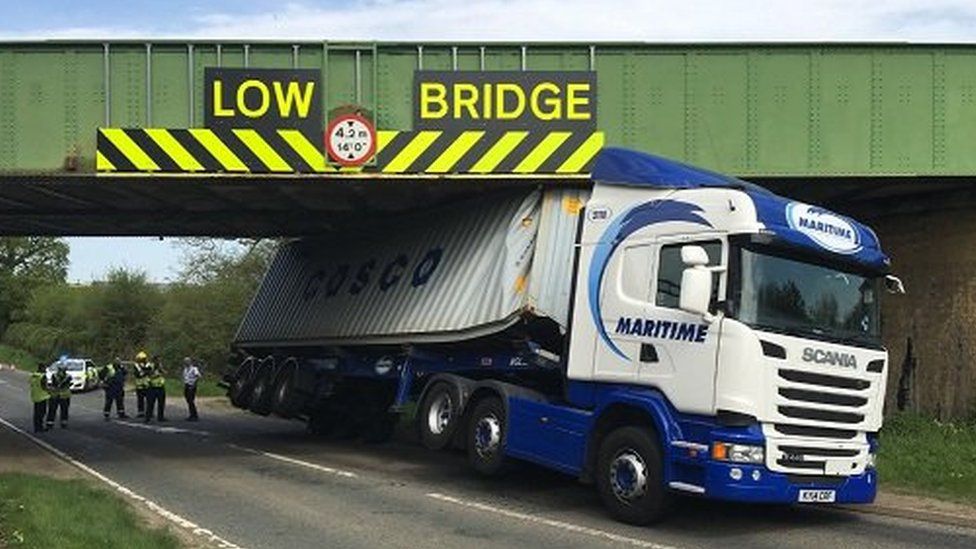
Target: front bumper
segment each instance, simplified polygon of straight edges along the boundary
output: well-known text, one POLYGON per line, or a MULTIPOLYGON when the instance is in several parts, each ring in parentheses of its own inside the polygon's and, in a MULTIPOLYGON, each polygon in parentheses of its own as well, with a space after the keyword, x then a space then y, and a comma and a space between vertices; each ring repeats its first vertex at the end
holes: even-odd
POLYGON ((877 488, 877 473, 873 468, 866 469, 863 474, 845 477, 805 477, 774 472, 761 465, 736 464, 710 461, 705 469, 704 496, 712 498, 734 501, 777 503, 798 503, 800 490, 833 490, 835 494, 835 503, 870 503, 874 501, 877 488))
POLYGON ((735 443, 763 447, 768 455, 770 448, 759 424, 742 427, 727 427, 704 421, 686 422, 687 433, 693 435, 693 441, 672 441, 670 465, 667 472, 670 487, 676 490, 695 494, 711 499, 763 503, 799 503, 801 490, 833 490, 833 503, 870 503, 874 501, 877 489, 877 471, 872 467, 859 466, 849 475, 797 474, 770 470, 767 463, 757 464, 737 463, 712 459, 709 449, 715 441, 735 443))

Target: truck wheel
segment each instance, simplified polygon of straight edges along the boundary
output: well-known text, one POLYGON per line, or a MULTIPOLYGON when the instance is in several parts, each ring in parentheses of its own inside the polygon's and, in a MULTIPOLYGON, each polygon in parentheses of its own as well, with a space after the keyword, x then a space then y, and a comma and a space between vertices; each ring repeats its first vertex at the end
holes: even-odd
POLYGON ((670 505, 670 497, 663 483, 663 460, 660 447, 647 430, 639 427, 629 426, 616 429, 604 438, 599 448, 596 474, 598 490, 604 504, 616 520, 635 525, 645 525, 661 520, 670 505))
POLYGON ((254 413, 265 416, 271 414, 272 400, 272 386, 274 378, 274 369, 272 360, 258 366, 251 392, 249 409, 254 413))
POLYGON ((450 443, 458 425, 460 412, 460 401, 457 388, 449 383, 437 382, 427 392, 417 412, 417 420, 421 442, 427 448, 433 450, 441 450, 447 447, 450 443))
POLYGON ((292 418, 296 416, 304 406, 307 400, 305 395, 299 393, 295 385, 297 376, 298 364, 295 360, 286 361, 278 375, 272 399, 272 410, 278 415, 284 418, 292 418))
POLYGON ((474 469, 483 475, 492 476, 499 474, 504 470, 506 463, 503 447, 503 442, 505 438, 506 424, 505 410, 502 401, 496 397, 489 397, 478 401, 470 416, 466 441, 469 462, 474 469))
POLYGON ((228 395, 233 405, 239 408, 247 409, 250 403, 251 388, 251 384, 254 374, 254 365, 252 360, 247 360, 239 367, 233 380, 229 388, 228 395))

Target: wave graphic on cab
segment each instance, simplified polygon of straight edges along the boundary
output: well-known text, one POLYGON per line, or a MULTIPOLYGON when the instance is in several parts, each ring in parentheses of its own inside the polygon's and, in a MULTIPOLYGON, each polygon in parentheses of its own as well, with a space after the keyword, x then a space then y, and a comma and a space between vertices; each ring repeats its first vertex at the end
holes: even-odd
POLYGON ((601 338, 614 353, 625 360, 629 360, 626 354, 622 352, 608 336, 602 317, 600 298, 600 291, 607 266, 611 257, 621 242, 635 232, 645 227, 658 223, 682 221, 712 227, 710 223, 700 215, 703 211, 699 206, 686 202, 671 200, 656 200, 639 205, 623 213, 609 225, 595 248, 589 271, 588 297, 592 317, 601 338))

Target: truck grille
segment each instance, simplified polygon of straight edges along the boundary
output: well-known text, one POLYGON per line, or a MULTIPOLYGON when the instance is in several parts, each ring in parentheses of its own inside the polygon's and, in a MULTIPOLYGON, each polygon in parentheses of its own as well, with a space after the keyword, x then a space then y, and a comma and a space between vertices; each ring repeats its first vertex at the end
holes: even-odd
POLYGON ((775 409, 777 420, 764 428, 767 432, 767 465, 773 470, 790 474, 835 476, 859 474, 864 470, 869 448, 863 431, 872 381, 852 376, 817 373, 781 367, 777 372, 775 409))

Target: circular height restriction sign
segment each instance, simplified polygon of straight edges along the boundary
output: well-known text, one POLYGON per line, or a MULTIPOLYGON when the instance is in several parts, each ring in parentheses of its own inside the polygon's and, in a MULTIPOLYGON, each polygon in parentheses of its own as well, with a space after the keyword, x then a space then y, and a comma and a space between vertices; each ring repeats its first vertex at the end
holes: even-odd
POLYGON ((343 166, 361 166, 372 157, 375 152, 377 139, 375 129, 369 120, 358 114, 346 114, 333 119, 328 126, 326 132, 326 146, 329 156, 337 163, 343 166))

